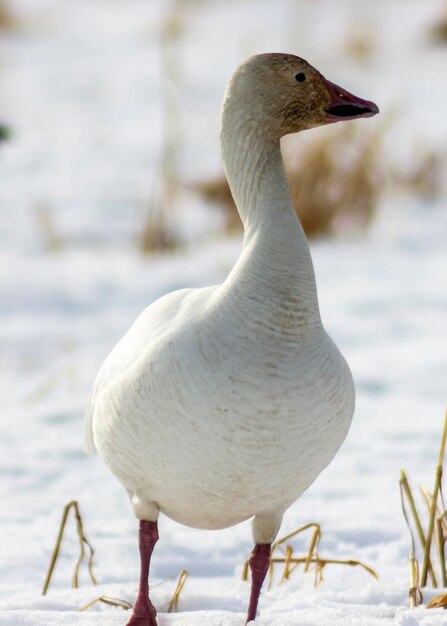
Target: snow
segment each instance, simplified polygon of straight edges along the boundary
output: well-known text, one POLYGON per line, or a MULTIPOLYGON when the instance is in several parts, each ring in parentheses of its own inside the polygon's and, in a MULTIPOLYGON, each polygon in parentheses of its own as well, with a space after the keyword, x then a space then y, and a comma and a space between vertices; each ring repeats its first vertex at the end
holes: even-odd
MULTIPOLYGON (((127 617, 122 610, 99 604, 82 613, 78 609, 101 594, 133 601, 138 578, 136 526, 124 491, 96 457, 82 455, 82 418, 88 392, 102 359, 145 306, 171 289, 217 283, 225 277, 240 252, 240 237, 222 238, 217 229, 219 218, 196 200, 187 199, 178 211, 190 245, 174 253, 143 258, 134 247, 160 147, 160 82, 157 31, 163 4, 155 2, 17 0, 13 6, 22 19, 21 28, 1 37, 0 114, 13 128, 13 141, 0 146, 1 183, 0 188, 0 355, 2 423, 0 446, 0 625, 123 625, 127 617), (79 590, 71 590, 70 581, 77 554, 76 526, 71 518, 48 596, 40 595, 64 504, 78 499, 87 535, 96 550, 95 570, 100 586, 93 587, 83 566, 79 590), (56 252, 48 247, 38 216, 43 206, 62 244, 56 252)), ((357 383, 357 409, 350 435, 332 464, 286 514, 280 536, 314 520, 322 525, 321 556, 360 559, 378 571, 378 583, 361 569, 327 565, 322 585, 315 590, 312 574, 295 573, 289 582, 264 591, 256 624, 274 626, 356 625, 437 626, 447 623, 442 610, 408 609, 410 541, 401 513, 398 486, 400 468, 407 469, 413 486, 432 484, 446 401, 447 219, 445 196, 433 204, 390 191, 373 228, 364 236, 313 242, 312 247, 324 323, 346 356, 357 383)), ((279 49, 297 52, 322 69, 329 78, 379 103, 384 117, 395 110, 383 159, 408 163, 421 142, 446 144, 445 49, 429 46, 425 31, 440 7, 434 2, 337 2, 298 3, 245 0, 241 2, 188 3, 182 58, 183 127, 182 171, 192 179, 218 170, 217 117, 226 78, 242 57, 262 50, 279 49), (345 59, 340 49, 349 20, 372 22, 379 50, 365 67, 345 59)), ((241 580, 242 565, 252 547, 250 523, 214 533, 185 528, 163 517, 153 561, 153 601, 159 609, 159 625, 241 626, 248 599, 248 585, 241 580), (180 569, 190 571, 176 614, 165 613, 180 569)), ((296 552, 305 552, 305 540, 295 541, 296 552)), ((361 124, 380 124, 380 117, 361 124)))

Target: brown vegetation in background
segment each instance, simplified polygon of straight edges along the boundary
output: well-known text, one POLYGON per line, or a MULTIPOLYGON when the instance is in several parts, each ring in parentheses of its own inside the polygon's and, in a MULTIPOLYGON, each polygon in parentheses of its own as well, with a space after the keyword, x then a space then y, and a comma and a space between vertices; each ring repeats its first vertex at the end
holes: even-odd
POLYGON ((437 18, 433 24, 430 31, 430 39, 436 43, 445 44, 447 43, 447 0, 444 5, 437 18))
POLYGON ((0 30, 8 30, 15 25, 15 21, 11 11, 9 2, 6 0, 0 0, 0 30))
POLYGON ((371 28, 371 24, 364 22, 351 22, 348 26, 343 44, 343 49, 347 57, 352 60, 362 63, 369 61, 374 55, 377 49, 377 41, 376 43, 377 31, 375 28, 371 28))
POLYGON ((285 166, 293 204, 307 235, 312 236, 332 234, 341 228, 362 229, 368 226, 374 214, 384 184, 379 152, 382 137, 380 131, 359 133, 356 125, 336 127, 310 142, 302 151, 298 150, 299 140, 292 136, 290 144, 285 151, 285 166))
MULTIPOLYGON (((381 165, 379 152, 382 136, 380 130, 373 133, 358 133, 356 125, 335 127, 318 137, 314 135, 307 141, 290 137, 283 147, 284 160, 293 204, 308 237, 331 234, 343 228, 358 230, 365 228, 371 221, 384 186, 384 175, 381 165)), ((214 180, 197 183, 194 188, 208 200, 219 204, 225 207, 227 216, 227 230, 232 231, 240 227, 240 220, 226 180, 223 176, 214 180)))
POLYGON ((412 167, 408 168, 404 171, 396 171, 394 177, 396 184, 412 195, 422 199, 428 202, 434 202, 442 195, 446 188, 445 179, 445 173, 447 165, 447 153, 443 148, 431 146, 425 148, 421 147, 417 162, 413 163, 412 167))
POLYGON ((141 230, 138 243, 141 251, 145 254, 155 251, 174 249, 178 244, 177 234, 172 225, 175 221, 176 201, 180 191, 179 166, 179 158, 182 142, 181 128, 179 122, 181 109, 179 91, 182 75, 181 56, 181 40, 185 26, 180 0, 174 0, 168 6, 162 20, 160 34, 161 73, 162 79, 161 91, 162 107, 162 148, 159 162, 155 172, 153 189, 148 209, 141 230))

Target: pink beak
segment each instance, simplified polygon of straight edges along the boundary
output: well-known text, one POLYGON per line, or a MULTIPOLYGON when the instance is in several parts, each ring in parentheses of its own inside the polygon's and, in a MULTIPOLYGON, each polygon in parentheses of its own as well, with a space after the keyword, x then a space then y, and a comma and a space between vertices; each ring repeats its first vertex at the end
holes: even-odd
POLYGON ((375 103, 360 98, 354 95, 326 79, 322 77, 323 81, 329 92, 331 100, 326 110, 326 120, 328 123, 366 117, 371 117, 379 113, 379 108, 375 103))

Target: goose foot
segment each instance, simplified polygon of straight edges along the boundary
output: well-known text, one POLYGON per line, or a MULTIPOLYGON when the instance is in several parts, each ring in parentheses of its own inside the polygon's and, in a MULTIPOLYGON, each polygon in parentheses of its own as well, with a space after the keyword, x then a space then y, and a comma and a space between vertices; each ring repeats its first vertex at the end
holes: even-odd
POLYGON ((256 618, 257 609, 261 588, 270 565, 271 544, 256 544, 252 552, 249 560, 249 564, 251 571, 251 593, 246 621, 246 625, 255 620, 256 618))
POLYGON ((149 585, 148 581, 151 555, 154 547, 158 539, 158 531, 157 522, 144 520, 140 520, 139 527, 139 547, 141 563, 139 592, 132 616, 126 626, 158 626, 156 618, 156 611, 149 598, 149 585))

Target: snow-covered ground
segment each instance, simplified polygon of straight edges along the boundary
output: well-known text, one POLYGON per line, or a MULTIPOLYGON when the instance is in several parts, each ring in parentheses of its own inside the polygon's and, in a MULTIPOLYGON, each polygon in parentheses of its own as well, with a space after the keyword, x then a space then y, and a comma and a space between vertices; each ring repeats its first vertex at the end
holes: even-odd
MULTIPOLYGON (((123 490, 95 456, 85 457, 82 451, 82 413, 93 378, 103 358, 144 306, 167 291, 189 285, 199 286, 222 281, 237 257, 241 239, 202 234, 217 225, 216 214, 190 199, 184 207, 190 245, 172 255, 142 258, 133 245, 150 191, 160 145, 159 55, 156 37, 163 3, 140 0, 13 0, 22 21, 21 29, 0 38, 0 117, 13 127, 13 141, 0 147, 0 375, 1 429, 0 452, 0 625, 120 625, 129 617, 122 610, 100 605, 80 614, 79 608, 101 594, 133 601, 138 577, 136 525, 123 490), (40 596, 63 505, 73 498, 79 501, 86 532, 96 551, 95 569, 100 585, 94 588, 82 568, 80 590, 69 589, 78 549, 74 523, 70 524, 48 596, 40 596), (60 241, 57 252, 47 248, 48 222, 60 241)), ((378 583, 360 569, 328 565, 322 585, 314 590, 312 574, 296 573, 288 582, 263 593, 257 624, 273 626, 381 626, 439 626, 447 623, 443 610, 407 609, 409 537, 401 515, 398 485, 400 468, 407 468, 413 483, 432 483, 447 396, 447 216, 445 196, 431 205, 390 191, 369 234, 355 238, 312 243, 323 321, 351 364, 358 392, 356 415, 348 439, 329 468, 286 514, 281 535, 314 520, 323 525, 321 556, 360 559, 378 571, 378 583)), ((384 158, 410 163, 423 142, 447 143, 446 88, 447 49, 427 43, 427 26, 437 14, 438 2, 393 1, 247 1, 190 3, 182 48, 182 170, 190 178, 218 171, 217 117, 227 76, 245 55, 264 50, 288 50, 308 58, 331 79, 379 103, 383 117, 394 111, 384 158), (368 24, 375 34, 376 53, 362 65, 342 55, 343 36, 352 21, 368 24)), ((153 601, 159 609, 159 625, 241 626, 246 608, 249 586, 241 580, 242 563, 251 549, 250 523, 219 532, 195 531, 162 518, 153 564, 153 601), (165 613, 180 569, 191 572, 175 615, 165 613)), ((302 538, 295 543, 297 552, 306 550, 302 538)), ((380 117, 360 124, 381 124, 380 117)))

